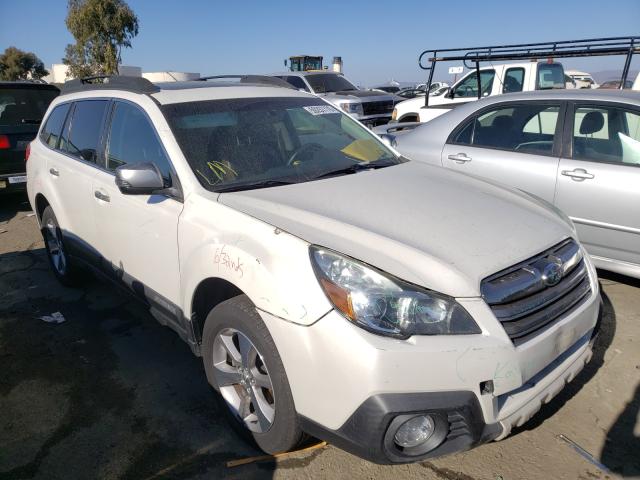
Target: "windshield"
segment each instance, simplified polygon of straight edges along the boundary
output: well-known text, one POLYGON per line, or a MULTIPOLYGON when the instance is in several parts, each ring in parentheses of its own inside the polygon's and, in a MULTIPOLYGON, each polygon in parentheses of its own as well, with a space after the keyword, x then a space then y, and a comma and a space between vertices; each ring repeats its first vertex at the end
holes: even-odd
POLYGON ((59 95, 59 90, 51 88, 0 88, 0 125, 11 125, 38 124, 42 121, 43 116, 52 100, 59 95))
POLYGON ((343 91, 348 91, 357 90, 357 87, 347 80, 344 76, 335 74, 316 74, 314 75, 306 75, 305 78, 311 86, 315 93, 325 93, 343 91))
POLYGON ((165 105, 161 108, 188 162, 203 186, 210 191, 223 191, 258 188, 280 184, 305 182, 332 175, 353 173, 360 168, 377 168, 403 163, 385 145, 355 121, 320 99, 306 98, 256 98, 191 102, 165 105))

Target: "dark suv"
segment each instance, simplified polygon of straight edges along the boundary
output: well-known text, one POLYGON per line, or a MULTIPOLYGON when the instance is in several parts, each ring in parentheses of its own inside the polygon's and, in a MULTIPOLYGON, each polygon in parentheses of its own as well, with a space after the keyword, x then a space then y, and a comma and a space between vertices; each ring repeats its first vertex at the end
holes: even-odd
POLYGON ((24 81, 26 82, 0 82, 0 193, 24 190, 26 185, 25 160, 25 155, 28 144, 34 139, 38 131, 43 116, 52 100, 59 95, 59 89, 53 85, 24 81))

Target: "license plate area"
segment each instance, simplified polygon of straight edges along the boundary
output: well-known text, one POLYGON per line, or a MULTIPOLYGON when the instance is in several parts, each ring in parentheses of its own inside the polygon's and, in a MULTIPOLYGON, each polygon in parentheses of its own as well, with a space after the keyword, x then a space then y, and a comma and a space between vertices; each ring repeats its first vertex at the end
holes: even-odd
POLYGON ((16 176, 8 177, 8 182, 11 184, 15 184, 26 183, 27 179, 27 176, 25 175, 21 176, 16 176))

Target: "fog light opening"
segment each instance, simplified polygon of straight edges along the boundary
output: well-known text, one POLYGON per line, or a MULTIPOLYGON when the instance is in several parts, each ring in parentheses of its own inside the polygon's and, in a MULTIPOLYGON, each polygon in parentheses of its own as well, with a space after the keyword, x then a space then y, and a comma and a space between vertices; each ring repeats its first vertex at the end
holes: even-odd
POLYGON ((394 441, 398 447, 402 448, 402 449, 418 447, 428 441, 433 435, 435 431, 435 421, 431 415, 420 415, 412 418, 403 423, 397 430, 394 436, 394 441))

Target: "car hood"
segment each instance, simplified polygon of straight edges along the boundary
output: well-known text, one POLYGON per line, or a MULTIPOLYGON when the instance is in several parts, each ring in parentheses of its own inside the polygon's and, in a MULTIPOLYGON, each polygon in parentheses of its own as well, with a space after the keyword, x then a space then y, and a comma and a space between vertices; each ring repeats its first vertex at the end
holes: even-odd
POLYGON ((487 276, 528 258, 572 235, 572 229, 552 211, 530 199, 526 194, 482 181, 470 176, 429 165, 411 161, 396 166, 292 185, 221 194, 218 201, 288 232, 310 243, 332 249, 370 264, 407 281, 456 297, 480 296, 480 281, 487 276))

